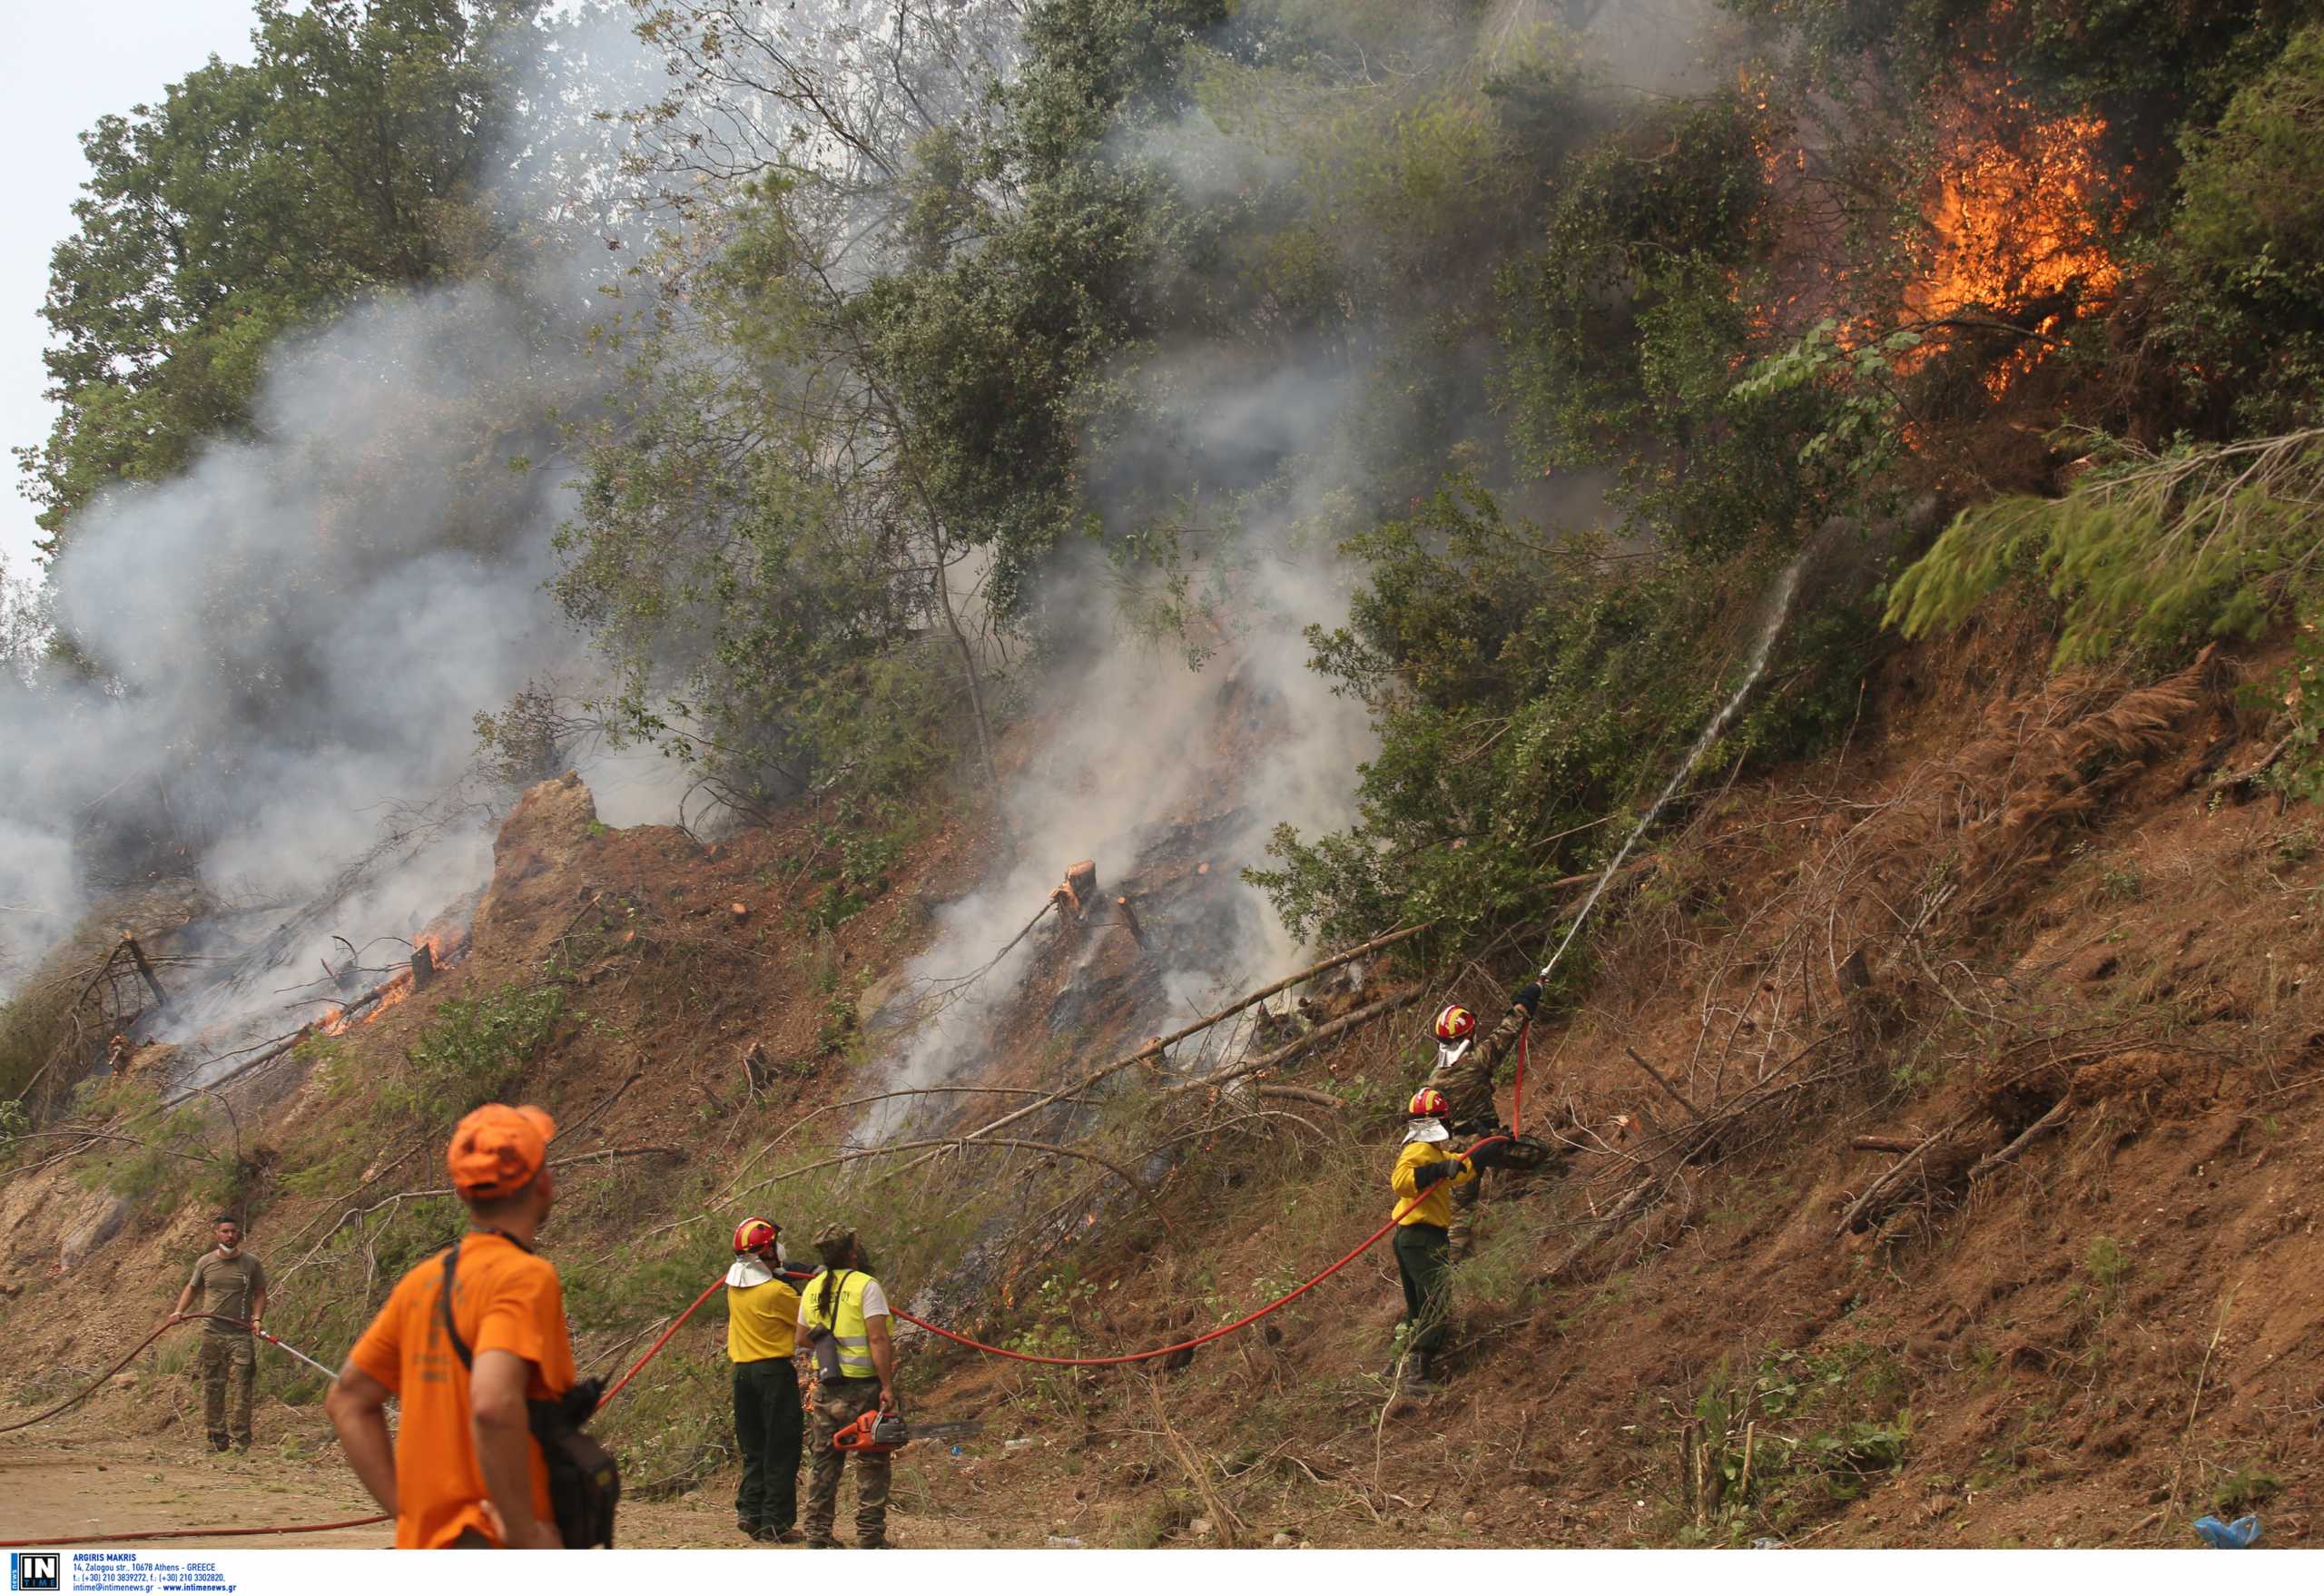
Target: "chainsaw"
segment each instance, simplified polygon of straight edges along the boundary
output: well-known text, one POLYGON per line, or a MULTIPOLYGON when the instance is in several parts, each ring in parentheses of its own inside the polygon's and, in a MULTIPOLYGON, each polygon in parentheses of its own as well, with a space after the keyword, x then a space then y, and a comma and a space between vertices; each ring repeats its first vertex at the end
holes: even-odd
POLYGON ((863 1455, 879 1455, 893 1453, 913 1438, 900 1413, 873 1411, 865 1413, 832 1435, 832 1444, 839 1452, 863 1455))

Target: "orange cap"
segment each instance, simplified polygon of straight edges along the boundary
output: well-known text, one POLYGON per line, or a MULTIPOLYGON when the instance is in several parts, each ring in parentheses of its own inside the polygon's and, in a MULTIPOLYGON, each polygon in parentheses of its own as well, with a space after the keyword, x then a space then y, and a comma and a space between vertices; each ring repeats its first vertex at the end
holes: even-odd
POLYGON ((458 1123, 448 1148, 447 1164, 454 1187, 465 1197, 488 1199, 509 1196, 533 1178, 545 1165, 547 1145, 556 1131, 552 1118, 537 1107, 488 1103, 472 1111, 458 1123))

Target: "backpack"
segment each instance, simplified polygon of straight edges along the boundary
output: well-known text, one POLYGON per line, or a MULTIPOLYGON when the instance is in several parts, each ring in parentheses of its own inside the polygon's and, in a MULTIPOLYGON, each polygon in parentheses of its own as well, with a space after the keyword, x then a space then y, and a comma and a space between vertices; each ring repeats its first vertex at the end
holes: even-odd
POLYGON ((808 1332, 809 1345, 818 1381, 835 1382, 847 1378, 842 1370, 841 1348, 835 1338, 835 1323, 847 1276, 852 1271, 842 1269, 835 1272, 836 1284, 827 1321, 811 1326, 808 1332))
MULTIPOLYGON (((546 1461, 554 1518, 566 1548, 611 1547, 620 1489, 618 1467, 610 1452, 581 1429, 598 1406, 604 1382, 595 1378, 579 1381, 556 1400, 528 1400, 528 1427, 546 1461)), ((451 1309, 460 1242, 456 1241, 445 1256, 439 1312, 450 1344, 464 1369, 473 1371, 472 1351, 457 1329, 451 1309)))

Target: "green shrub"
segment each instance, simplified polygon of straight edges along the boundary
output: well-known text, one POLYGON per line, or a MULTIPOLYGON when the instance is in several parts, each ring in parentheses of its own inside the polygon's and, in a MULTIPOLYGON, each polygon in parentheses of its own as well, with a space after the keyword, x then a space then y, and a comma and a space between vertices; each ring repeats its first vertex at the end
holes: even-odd
POLYGON ((526 987, 512 982, 478 1000, 447 1000, 409 1049, 403 1071, 382 1085, 380 1105, 390 1115, 430 1124, 454 1118, 480 1104, 502 1097, 548 1038, 564 1009, 564 990, 554 985, 526 987))
POLYGON ((2102 1307, 2110 1309, 2119 1299, 2122 1286, 2133 1268, 2131 1255, 2112 1237, 2102 1235, 2093 1238, 2086 1252, 2085 1268, 2102 1307))
MULTIPOLYGON (((1504 517, 1492 496, 1465 481, 1344 547, 1365 569, 1347 627, 1309 634, 1316 666, 1370 705, 1382 747, 1360 775, 1361 818, 1349 831, 1309 838, 1283 827, 1269 848, 1277 864, 1250 873, 1290 925, 1329 941, 1356 940, 1384 926, 1432 919, 1454 941, 1546 913, 1546 884, 1612 852, 1628 828, 1599 823, 1661 789, 1693 737, 1739 680, 1737 660, 1753 639, 1731 596, 1766 591, 1772 557, 1619 556, 1600 537, 1549 536, 1504 517)), ((1725 768, 1745 755, 1782 756, 1809 746, 1847 716, 1871 618, 1861 607, 1835 603, 1800 620, 1770 667, 1788 690, 1767 695, 1705 759, 1725 768)))
POLYGON ((2106 462, 2091 469, 2063 499, 2008 496, 1966 509, 1893 587, 1886 620, 1913 637, 1959 626, 1988 595, 2013 577, 2040 575, 2066 607, 2055 656, 2061 665, 2101 660, 2127 645, 2167 654, 2208 637, 2256 636, 2315 569, 2324 546, 2312 535, 2313 503, 2324 488, 2324 432, 2250 439, 2227 446, 2181 444, 2159 455, 2129 442, 2097 440, 2106 462))
POLYGON ((2223 1518, 2231 1518, 2263 1504, 2282 1491, 2284 1481, 2280 1476, 2256 1464, 2245 1464, 2226 1475, 2213 1491, 2211 1500, 2212 1511, 2223 1518))
POLYGON ((1903 1369, 1885 1349, 1866 1342, 1848 1342, 1823 1354, 1781 1349, 1769 1354, 1747 1374, 1738 1374, 1724 1357, 1707 1378, 1691 1411, 1705 1453, 1705 1485, 1718 1498, 1718 1522, 1728 1538, 1740 1540, 1762 1523, 1782 1531, 1862 1495, 1874 1481, 1901 1471, 1910 1452, 1915 1416, 1903 1404, 1907 1390, 1903 1369))

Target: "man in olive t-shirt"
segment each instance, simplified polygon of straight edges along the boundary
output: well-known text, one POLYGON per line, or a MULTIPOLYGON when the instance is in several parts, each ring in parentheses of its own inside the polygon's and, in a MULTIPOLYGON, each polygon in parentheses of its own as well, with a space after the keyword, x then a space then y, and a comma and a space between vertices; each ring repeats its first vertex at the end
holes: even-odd
POLYGON ((241 1250, 241 1230, 237 1219, 222 1214, 213 1225, 216 1246, 197 1262, 172 1315, 172 1323, 188 1316, 199 1293, 204 1318, 201 1356, 206 1426, 211 1447, 220 1453, 235 1444, 246 1452, 251 1445, 255 1362, 253 1333, 261 1324, 266 1295, 265 1271, 256 1258, 241 1250), (228 1391, 230 1371, 235 1389, 230 1419, 228 1391))

